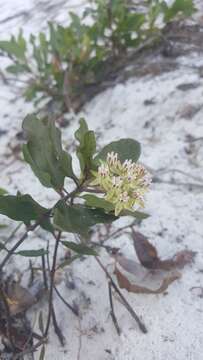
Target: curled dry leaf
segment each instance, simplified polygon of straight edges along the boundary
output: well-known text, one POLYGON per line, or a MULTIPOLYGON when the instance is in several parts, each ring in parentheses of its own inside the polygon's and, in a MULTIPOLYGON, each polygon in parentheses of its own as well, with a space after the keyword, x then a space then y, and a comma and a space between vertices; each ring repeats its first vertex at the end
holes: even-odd
POLYGON ((176 254, 171 258, 165 260, 161 260, 158 255, 156 248, 152 245, 144 235, 139 232, 137 232, 132 229, 132 234, 134 246, 137 256, 140 262, 145 268, 152 269, 160 269, 164 270, 169 271, 176 268, 182 268, 186 265, 192 262, 196 253, 188 250, 184 250, 176 254))
POLYGON ((134 261, 123 256, 117 256, 116 259, 115 274, 120 288, 123 288, 130 292, 136 293, 155 294, 163 293, 167 289, 170 284, 181 277, 181 275, 178 271, 174 271, 167 272, 163 270, 157 269, 159 270, 148 270, 143 267, 139 264, 134 261))
POLYGON ((132 233, 134 246, 137 256, 141 264, 145 267, 151 269, 156 269, 158 266, 160 259, 159 261, 158 254, 156 248, 152 245, 144 235, 138 232, 134 231, 134 229, 132 229, 132 233))

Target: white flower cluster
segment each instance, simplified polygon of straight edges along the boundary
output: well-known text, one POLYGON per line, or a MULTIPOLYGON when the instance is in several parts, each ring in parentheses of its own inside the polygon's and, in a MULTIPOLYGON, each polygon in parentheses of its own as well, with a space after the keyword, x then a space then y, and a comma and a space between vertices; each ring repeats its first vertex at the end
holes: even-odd
POLYGON ((93 174, 95 179, 91 184, 93 186, 99 186, 99 188, 105 192, 105 199, 115 205, 115 215, 119 215, 120 212, 126 209, 131 210, 136 206, 140 206, 144 207, 144 196, 148 189, 151 182, 151 176, 149 172, 142 165, 135 163, 131 160, 125 160, 122 164, 119 158, 117 153, 113 152, 107 154, 106 161, 101 163, 96 173, 94 170, 93 174))

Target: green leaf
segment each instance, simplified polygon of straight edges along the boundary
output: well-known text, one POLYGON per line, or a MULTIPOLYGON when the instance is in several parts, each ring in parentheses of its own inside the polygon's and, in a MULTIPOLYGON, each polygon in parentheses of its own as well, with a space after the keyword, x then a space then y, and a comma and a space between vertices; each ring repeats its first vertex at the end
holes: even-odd
POLYGON ((99 164, 99 160, 106 160, 107 154, 112 151, 118 153, 119 158, 121 162, 123 162, 127 159, 131 159, 135 162, 139 159, 141 152, 141 148, 140 143, 132 139, 128 138, 124 139, 121 139, 117 141, 115 141, 106 146, 98 153, 94 159, 97 163, 98 164, 99 164))
POLYGON ((94 132, 88 130, 88 127, 84 119, 80 119, 80 125, 79 129, 75 132, 75 137, 79 142, 79 146, 77 146, 77 155, 80 162, 80 165, 82 173, 86 172, 87 175, 89 171, 93 166, 93 155, 95 154, 96 150, 96 141, 94 132))
POLYGON ((8 72, 16 75, 17 74, 28 72, 30 72, 30 70, 28 66, 24 64, 16 63, 18 64, 11 65, 6 68, 7 73, 8 72))
POLYGON ((0 41, 0 48, 2 51, 7 53, 10 57, 14 57, 20 60, 25 60, 26 44, 24 37, 23 39, 23 34, 21 29, 18 36, 18 38, 15 38, 13 35, 10 40, 11 41, 0 41))
POLYGON ((64 172, 65 176, 71 178, 77 182, 77 180, 78 180, 73 171, 72 164, 72 159, 71 155, 64 151, 62 151, 60 158, 61 166, 64 172))
POLYGON ((45 64, 47 64, 48 58, 48 51, 49 47, 48 43, 46 39, 46 35, 44 33, 40 32, 39 35, 39 39, 41 50, 41 52, 43 56, 43 60, 45 64))
POLYGON ((115 216, 107 214, 100 209, 91 209, 87 207, 80 205, 74 205, 70 206, 66 204, 62 199, 57 204, 54 210, 54 224, 58 229, 72 233, 78 233, 85 236, 87 235, 91 227, 96 224, 103 223, 108 223, 113 221, 117 219, 115 216))
POLYGON ((13 40, 9 40, 11 41, 0 41, 0 49, 5 52, 10 56, 14 56, 19 59, 24 59, 24 55, 23 53, 16 42, 13 40))
POLYGON ((56 127, 54 122, 47 119, 39 119, 34 115, 28 115, 23 122, 23 128, 26 132, 28 140, 27 144, 23 146, 23 152, 25 160, 29 163, 33 171, 43 185, 47 187, 51 187, 59 191, 62 189, 65 176, 75 177, 73 173, 71 162, 71 157, 63 151, 61 141, 61 131, 56 127))
POLYGON ((134 217, 139 220, 143 220, 149 217, 151 215, 138 211, 125 210, 123 211, 118 215, 123 216, 130 216, 134 217))
POLYGON ((42 248, 41 249, 35 250, 24 250, 16 252, 15 251, 15 255, 19 255, 25 257, 39 257, 47 254, 47 251, 42 248))
POLYGON ((81 243, 79 244, 73 243, 75 242, 66 241, 62 241, 63 245, 77 253, 83 255, 90 255, 97 256, 98 254, 91 248, 81 243))
POLYGON ((49 30, 50 38, 50 42, 52 49, 53 53, 58 53, 58 46, 57 31, 54 26, 52 22, 48 22, 49 30))
POLYGON ((167 8, 165 11, 165 12, 164 20, 167 22, 171 20, 177 15, 180 13, 184 15, 185 16, 191 16, 196 10, 193 0, 175 0, 172 6, 167 6, 167 8))
POLYGON ((102 198, 100 198, 94 195, 93 195, 86 194, 81 197, 84 198, 86 200, 85 205, 90 207, 97 208, 101 208, 108 212, 113 211, 115 207, 114 206, 113 204, 109 202, 102 198))
POLYGON ((39 221, 41 226, 45 229, 52 232, 53 230, 52 226, 49 219, 45 215, 49 210, 43 207, 36 202, 30 195, 26 194, 27 195, 19 195, 15 196, 11 195, 6 195, 0 196, 0 213, 16 221, 21 221, 28 225, 32 220, 39 221), (40 221, 41 217, 43 219, 40 221))
POLYGON ((31 101, 36 97, 38 92, 41 92, 42 90, 38 83, 31 83, 25 90, 23 94, 23 97, 24 95, 26 101, 31 101))
POLYGON ((5 189, 1 188, 0 189, 0 195, 4 195, 8 193, 5 189))

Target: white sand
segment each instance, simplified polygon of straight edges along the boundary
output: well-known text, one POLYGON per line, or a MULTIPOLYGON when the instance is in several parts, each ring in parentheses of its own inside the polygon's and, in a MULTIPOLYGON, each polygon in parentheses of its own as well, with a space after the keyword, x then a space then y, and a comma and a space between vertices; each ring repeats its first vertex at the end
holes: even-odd
MULTIPOLYGON (((195 187, 191 190, 186 186, 161 183, 152 185, 145 210, 152 216, 141 224, 140 231, 149 236, 150 240, 156 245, 162 257, 169 257, 179 250, 187 248, 197 252, 195 263, 183 270, 183 277, 169 287, 167 295, 134 295, 123 292, 134 308, 143 319, 148 329, 148 334, 143 335, 125 309, 116 301, 116 311, 122 332, 121 338, 117 336, 109 314, 107 283, 104 275, 92 258, 74 264, 72 268, 76 289, 72 291, 65 286, 66 270, 59 288, 67 300, 73 299, 79 303, 83 317, 80 324, 59 300, 55 298, 56 310, 60 326, 66 338, 66 348, 61 347, 53 331, 51 331, 50 340, 46 350, 46 359, 101 360, 201 360, 203 343, 203 299, 198 290, 191 291, 192 287, 203 286, 203 250, 202 239, 203 193, 202 188, 195 187), (81 340, 80 358, 78 355, 81 340)), ((203 79, 199 75, 196 67, 203 64, 202 54, 195 53, 179 58, 180 69, 154 77, 150 76, 135 78, 106 91, 92 100, 83 111, 90 127, 99 133, 99 146, 121 137, 131 137, 140 141, 142 145, 141 161, 154 170, 162 168, 169 170, 176 169, 186 172, 189 176, 178 173, 161 175, 166 181, 173 177, 175 181, 197 183, 191 176, 202 178, 203 184, 203 141, 193 142, 194 147, 191 154, 185 153, 189 146, 186 136, 203 137, 203 79), (181 114, 188 105, 197 105, 202 108, 190 119, 182 118, 181 114), (198 82, 199 87, 184 92, 176 88, 180 84, 198 82), (145 106, 143 101, 153 99, 156 104, 145 106)), ((16 160, 9 166, 5 165, 14 159, 5 157, 9 153, 8 142, 16 143, 15 134, 19 131, 23 117, 31 110, 31 104, 26 104, 19 98, 16 102, 10 101, 13 97, 13 90, 1 84, 0 103, 1 118, 0 129, 8 130, 8 134, 0 136, 0 168, 1 174, 0 187, 6 187, 12 194, 18 190, 31 193, 42 204, 52 205, 57 196, 53 192, 42 187, 27 165, 16 160)), ((82 11, 78 0, 67 1, 65 5, 48 12, 39 5, 40 1, 0 0, 0 39, 6 38, 10 32, 14 33, 21 26, 28 32, 37 32, 44 28, 47 20, 55 18, 62 20, 66 18, 66 10, 72 5, 71 10, 82 11), (7 22, 1 22, 6 18, 22 11, 28 11, 28 17, 24 18, 20 16, 7 22)), ((127 236, 122 236, 112 243, 120 246, 123 252, 131 258, 135 257, 133 247, 127 236)), ((33 236, 21 247, 25 249, 43 247, 46 242, 33 236)), ((11 264, 11 268, 23 270, 27 268, 27 260, 16 257, 11 264)), ((70 142, 78 122, 75 122, 64 131, 64 143, 70 142)), ((103 262, 108 263, 112 260, 102 251, 103 262)), ((33 319, 40 308, 36 307, 33 313, 33 319)), ((49 5, 60 3, 59 1, 49 1, 49 5)), ((45 0, 40 3, 47 5, 45 0)), ((39 355, 34 355, 37 360, 39 355)))

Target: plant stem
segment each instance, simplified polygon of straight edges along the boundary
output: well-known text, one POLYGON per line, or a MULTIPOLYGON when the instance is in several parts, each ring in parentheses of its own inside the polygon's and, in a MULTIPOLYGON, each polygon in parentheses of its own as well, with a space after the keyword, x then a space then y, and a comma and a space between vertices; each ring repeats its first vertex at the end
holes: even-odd
POLYGON ((74 315, 78 317, 79 315, 79 311, 69 304, 63 297, 59 291, 54 284, 54 289, 56 293, 63 303, 72 311, 74 315))
POLYGON ((34 225, 30 226, 27 230, 18 241, 8 252, 8 253, 5 257, 0 265, 0 273, 7 262, 16 250, 24 241, 27 237, 30 231, 34 231, 40 223, 41 222, 36 222, 34 225))
POLYGON ((58 248, 60 242, 61 234, 62 234, 60 230, 58 233, 58 236, 56 236, 56 241, 54 250, 52 267, 50 275, 50 281, 49 298, 49 302, 48 315, 46 327, 44 334, 45 337, 47 337, 51 320, 52 313, 53 309, 53 305, 52 303, 53 297, 54 281, 56 265, 57 256, 58 248))
POLYGON ((52 305, 52 316, 53 324, 55 332, 58 337, 61 344, 63 347, 65 344, 65 339, 60 328, 59 329, 59 325, 58 325, 56 316, 53 304, 52 305))
POLYGON ((46 269, 45 258, 44 253, 41 257, 42 263, 42 269, 44 284, 45 290, 48 290, 47 278, 46 269))
POLYGON ((118 323, 114 310, 113 300, 112 295, 112 285, 110 281, 108 281, 109 296, 110 306, 111 309, 110 314, 116 330, 119 336, 121 333, 121 331, 119 326, 118 323))
POLYGON ((112 286, 117 293, 121 299, 123 304, 131 315, 134 318, 138 325, 140 329, 143 333, 147 333, 147 330, 144 324, 140 319, 131 306, 127 301, 115 283, 112 278, 108 271, 107 271, 105 267, 97 256, 95 256, 96 261, 105 273, 108 279, 109 279, 112 286))
MULTIPOLYGON (((40 224, 43 219, 50 216, 54 207, 50 209, 41 217, 41 218, 32 225, 28 227, 26 231, 14 246, 9 250, 8 249, 8 253, 5 257, 0 265, 0 273, 5 265, 16 250, 24 241, 27 237, 29 233, 30 232, 35 230, 40 224)), ((65 196, 63 200, 66 201, 70 198, 71 199, 73 199, 75 195, 79 192, 82 186, 82 185, 83 184, 79 185, 70 193, 65 196)))

